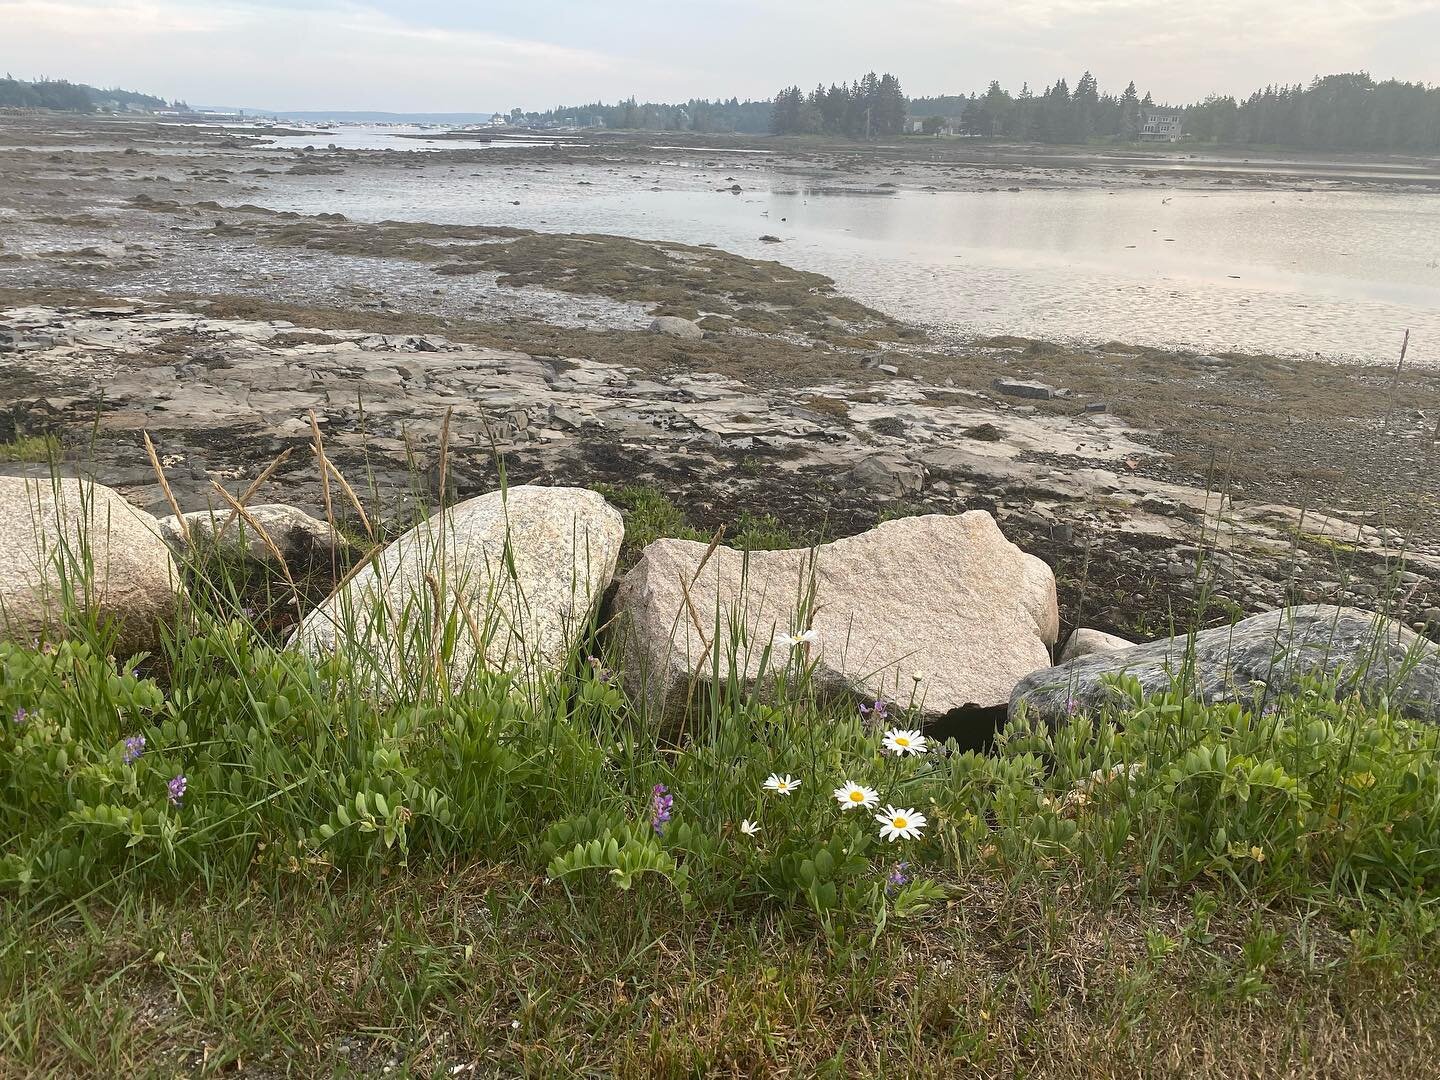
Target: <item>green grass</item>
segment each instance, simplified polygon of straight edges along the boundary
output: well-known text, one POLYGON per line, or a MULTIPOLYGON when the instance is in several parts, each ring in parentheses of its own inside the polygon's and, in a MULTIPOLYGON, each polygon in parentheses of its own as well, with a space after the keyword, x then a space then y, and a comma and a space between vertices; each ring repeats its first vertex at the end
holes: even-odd
MULTIPOLYGON (((697 701, 683 742, 672 742, 614 678, 608 644, 593 640, 559 670, 528 679, 481 670, 451 684, 434 677, 456 644, 454 614, 391 621, 409 669, 383 686, 365 675, 358 643, 324 663, 280 647, 249 613, 232 562, 207 555, 190 567, 192 608, 148 658, 114 659, 105 632, 72 612, 68 633, 0 651, 0 1075, 165 1075, 253 1070, 265 1075, 483 1075, 1128 1075, 1425 1074, 1434 1055, 1440 872, 1440 731, 1316 684, 1255 711, 1168 694, 1144 699, 1135 683, 1117 679, 1112 706, 1053 731, 1018 720, 986 755, 937 744, 922 755, 894 757, 873 722, 821 693, 804 652, 766 654, 773 690, 750 696, 734 680, 697 701), (842 810, 831 790, 851 780, 928 819, 918 838, 886 843, 871 810, 842 810), (656 784, 674 799, 669 821, 655 829, 656 784), (788 797, 765 790, 777 772, 802 781, 788 797)), ((613 492, 641 537, 688 529, 681 511, 644 487, 613 492)), ((788 539, 773 522, 754 518, 736 531, 759 545, 788 539)), ((891 703, 887 725, 918 726, 905 703, 891 703)), ((739 669, 738 640, 716 657, 721 673, 739 669)))
POLYGON ((0 442, 0 462, 46 462, 54 459, 60 454, 60 445, 58 439, 50 434, 42 436, 19 436, 8 442, 0 442))

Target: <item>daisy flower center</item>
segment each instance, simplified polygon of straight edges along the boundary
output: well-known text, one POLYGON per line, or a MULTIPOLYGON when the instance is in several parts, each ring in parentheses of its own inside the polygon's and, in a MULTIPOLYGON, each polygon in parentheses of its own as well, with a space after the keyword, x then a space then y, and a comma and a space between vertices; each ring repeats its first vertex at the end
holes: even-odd
POLYGON ((908 822, 906 818, 902 816, 897 816, 892 821, 893 828, 904 829, 908 827, 908 822))
POLYGON ((908 746, 912 743, 909 738, 905 736, 898 736, 894 739, 898 746, 908 746))
POLYGON ((849 794, 849 799, 853 802, 863 802, 865 799, 865 793, 859 790, 852 790, 849 794))

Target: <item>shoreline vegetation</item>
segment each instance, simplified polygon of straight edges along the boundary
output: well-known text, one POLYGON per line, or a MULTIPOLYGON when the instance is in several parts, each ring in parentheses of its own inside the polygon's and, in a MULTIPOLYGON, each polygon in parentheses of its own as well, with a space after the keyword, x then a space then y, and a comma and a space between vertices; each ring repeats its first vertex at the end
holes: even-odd
MULTIPOLYGON (((1050 1076, 1364 1074, 1420 1068, 1433 1052, 1440 729, 1318 677, 1244 705, 1196 701, 1184 678, 1152 698, 1121 676, 1103 705, 1050 728, 1018 712, 983 753, 920 733, 920 696, 838 702, 820 692, 806 606, 835 599, 803 588, 788 631, 724 641, 746 599, 712 612, 718 678, 676 734, 629 692, 613 616, 601 605, 552 668, 455 666, 466 624, 482 639, 531 632, 490 616, 509 604, 471 578, 441 509, 420 531, 441 581, 340 618, 335 650, 310 656, 260 628, 260 597, 294 598, 297 575, 273 539, 259 561, 224 541, 178 548, 184 606, 158 620, 153 648, 133 656, 115 647, 121 623, 73 600, 106 595, 97 576, 115 518, 88 508, 73 541, 55 551, 62 612, 32 641, 0 643, 5 907, 0 929, 0 1054, 22 1072, 481 1075, 522 1071, 664 1075, 1034 1073, 1050 1076), (762 646, 773 667, 769 693, 741 691, 748 649, 762 646), (391 648, 414 666, 380 691, 368 671, 391 648)), ((381 520, 336 472, 335 503, 381 520)), ((529 528, 503 540, 523 566, 534 544, 529 528)))

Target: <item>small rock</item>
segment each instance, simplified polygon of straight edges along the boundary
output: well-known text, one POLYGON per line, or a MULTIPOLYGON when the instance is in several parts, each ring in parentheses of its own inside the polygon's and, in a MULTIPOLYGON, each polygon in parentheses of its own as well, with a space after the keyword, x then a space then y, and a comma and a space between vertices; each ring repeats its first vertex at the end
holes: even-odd
POLYGON ((1017 380, 1002 378, 996 378, 993 384, 996 391, 1005 395, 1017 397, 1048 400, 1055 396, 1055 389, 1052 385, 1036 381, 1017 380))
POLYGON ((1069 637, 1060 655, 1060 662, 1064 663, 1091 654, 1114 651, 1132 647, 1135 643, 1121 637, 1093 629, 1081 627, 1073 631, 1069 637))
POLYGON ((661 316, 654 319, 649 326, 650 332, 663 334, 681 339, 692 340, 702 339, 704 335, 703 329, 694 321, 672 316, 661 316))

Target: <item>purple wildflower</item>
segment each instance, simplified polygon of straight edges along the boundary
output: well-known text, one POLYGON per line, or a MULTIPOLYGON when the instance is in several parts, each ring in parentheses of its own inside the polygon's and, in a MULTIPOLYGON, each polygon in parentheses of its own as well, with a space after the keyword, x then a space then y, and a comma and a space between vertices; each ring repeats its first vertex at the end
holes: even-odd
POLYGON ((143 754, 146 744, 146 740, 143 734, 125 738, 124 743, 123 761, 125 765, 132 765, 143 754))
POLYGON ((592 669, 593 674, 597 681, 607 685, 611 683, 613 679, 613 673, 607 668, 599 657, 593 656, 588 656, 587 662, 592 669))
POLYGON ((171 804, 178 807, 186 792, 187 784, 187 778, 182 774, 174 777, 167 783, 168 797, 171 804))
POLYGON ((862 716, 873 719, 877 722, 883 722, 887 719, 889 703, 883 697, 874 701, 873 706, 862 703, 858 706, 862 716))
POLYGON ((910 879, 907 873, 908 863, 901 860, 895 867, 886 879, 886 893, 892 895, 908 883, 910 879))
POLYGON ((1065 710, 1067 715, 1073 717, 1080 711, 1080 703, 1074 696, 1067 699, 1065 710))
POLYGON ((12 719, 15 724, 22 724, 26 722, 29 714, 25 708, 22 706, 17 708, 13 715, 12 719))
POLYGON ((651 825, 657 835, 663 835, 664 829, 670 819, 673 805, 673 799, 664 784, 656 784, 652 790, 652 808, 651 825))

